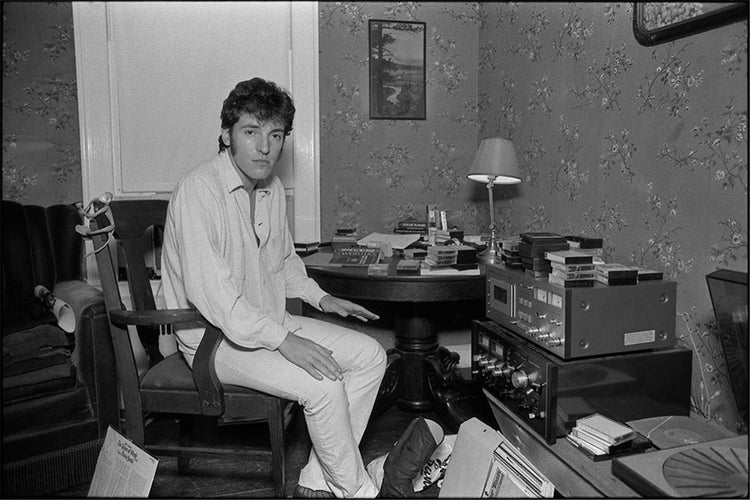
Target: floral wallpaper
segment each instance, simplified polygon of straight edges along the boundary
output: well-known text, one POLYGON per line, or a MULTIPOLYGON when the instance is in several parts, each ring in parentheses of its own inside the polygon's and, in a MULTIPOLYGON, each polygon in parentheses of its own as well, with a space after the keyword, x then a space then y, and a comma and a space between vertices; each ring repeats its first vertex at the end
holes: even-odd
MULTIPOLYGON (((633 35, 631 3, 443 2, 319 2, 320 61, 321 209, 323 241, 341 227, 356 227, 360 234, 391 230, 397 220, 409 216, 422 217, 427 203, 447 210, 449 223, 473 235, 487 229, 489 222, 486 188, 465 179, 476 147, 483 137, 501 136, 513 139, 525 178, 519 186, 494 188, 496 217, 502 236, 538 230, 603 237, 605 260, 640 264, 660 270, 678 283, 677 337, 694 352, 693 406, 695 414, 737 430, 738 418, 704 276, 719 267, 747 272, 747 40, 747 21, 652 47, 639 46, 633 35), (427 120, 369 120, 368 27, 369 18, 426 22, 427 120)), ((44 205, 81 201, 81 181, 72 10, 69 2, 3 2, 3 198, 44 205)))
POLYGON ((340 227, 357 227, 360 234, 392 230, 395 221, 409 215, 421 217, 428 202, 448 210, 450 222, 470 234, 486 229, 489 219, 486 192, 465 179, 479 139, 498 135, 513 139, 525 178, 519 186, 494 188, 496 217, 502 236, 527 231, 547 231, 604 238, 604 260, 659 269, 678 284, 676 321, 678 342, 694 351, 693 413, 737 431, 740 426, 704 275, 720 267, 747 272, 747 40, 747 21, 651 47, 638 45, 632 31, 632 3, 497 2, 477 3, 368 3, 320 2, 321 215, 324 241, 340 227), (423 121, 368 120, 367 20, 371 18, 427 22, 427 119, 423 121))
POLYGON ((390 231, 398 220, 411 216, 424 218, 426 204, 436 204, 448 212, 450 223, 476 233, 481 228, 474 199, 486 196, 486 191, 465 183, 466 169, 477 143, 478 123, 477 108, 478 6, 446 3, 366 3, 320 2, 320 73, 321 195, 322 239, 328 241, 337 228, 355 227, 361 236, 373 231, 390 231), (368 19, 379 19, 426 22, 426 120, 369 120, 368 19))
POLYGON ((3 117, 2 166, 2 194, 4 199, 45 206, 80 201, 82 195, 75 58, 71 3, 3 2, 3 62, 2 113, 3 117))

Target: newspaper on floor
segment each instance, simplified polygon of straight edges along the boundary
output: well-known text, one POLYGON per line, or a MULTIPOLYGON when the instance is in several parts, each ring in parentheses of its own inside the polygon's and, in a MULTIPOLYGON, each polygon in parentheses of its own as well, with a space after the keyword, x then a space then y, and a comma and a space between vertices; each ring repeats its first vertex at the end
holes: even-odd
POLYGON ((157 468, 158 460, 150 455, 109 426, 98 459, 93 477, 87 497, 148 497, 157 468))

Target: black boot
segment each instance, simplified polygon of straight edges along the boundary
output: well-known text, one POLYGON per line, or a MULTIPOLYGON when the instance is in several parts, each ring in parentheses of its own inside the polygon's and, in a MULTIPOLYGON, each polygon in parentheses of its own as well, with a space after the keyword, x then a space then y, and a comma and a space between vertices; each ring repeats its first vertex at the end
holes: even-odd
POLYGON ((429 488, 424 492, 415 493, 412 482, 442 440, 442 429, 436 437, 423 417, 419 417, 414 419, 388 455, 383 466, 384 474, 379 497, 384 498, 402 498, 431 495, 435 496, 436 488, 429 488))

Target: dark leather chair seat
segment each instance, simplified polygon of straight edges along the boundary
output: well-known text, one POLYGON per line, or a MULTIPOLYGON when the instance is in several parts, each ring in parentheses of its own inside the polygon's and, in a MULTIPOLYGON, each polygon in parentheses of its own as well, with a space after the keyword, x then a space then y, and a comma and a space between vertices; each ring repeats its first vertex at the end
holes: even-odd
MULTIPOLYGON (((190 406, 197 415, 201 412, 201 404, 192 371, 185 361, 181 353, 177 352, 168 356, 149 370, 144 376, 140 383, 142 397, 146 400, 160 398, 162 406, 166 400, 174 400, 175 412, 181 412, 185 410, 186 404, 190 406)), ((235 385, 225 384, 223 388, 225 401, 233 401, 233 396, 250 396, 263 394, 253 390, 235 385)), ((231 404, 225 410, 225 414, 235 413, 231 404)))

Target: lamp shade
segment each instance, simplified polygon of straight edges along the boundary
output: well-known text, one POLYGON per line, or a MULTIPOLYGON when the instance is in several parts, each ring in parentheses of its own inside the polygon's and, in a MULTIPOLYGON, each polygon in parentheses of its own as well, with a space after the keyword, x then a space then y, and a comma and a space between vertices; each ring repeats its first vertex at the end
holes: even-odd
POLYGON ((472 163, 470 173, 467 177, 471 180, 484 183, 503 184, 516 184, 521 182, 521 174, 513 143, 507 139, 495 137, 482 139, 472 163))

